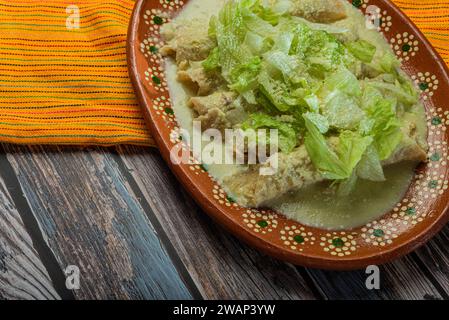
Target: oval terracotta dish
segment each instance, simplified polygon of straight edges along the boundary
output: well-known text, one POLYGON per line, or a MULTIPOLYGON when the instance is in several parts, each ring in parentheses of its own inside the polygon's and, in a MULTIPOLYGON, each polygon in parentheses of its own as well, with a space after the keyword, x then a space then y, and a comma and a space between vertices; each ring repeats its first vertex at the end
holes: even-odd
POLYGON ((449 162, 448 152, 449 100, 449 73, 445 64, 414 24, 391 2, 384 0, 355 0, 349 1, 364 12, 376 6, 381 9, 375 12, 382 19, 378 30, 383 33, 402 62, 404 71, 410 75, 421 92, 421 98, 426 108, 429 132, 428 140, 430 148, 428 162, 420 166, 406 195, 392 210, 379 219, 356 229, 334 232, 309 227, 288 219, 273 211, 243 208, 231 200, 200 164, 174 165, 170 162, 170 150, 177 144, 182 144, 178 124, 170 104, 170 98, 163 70, 163 59, 157 50, 164 44, 159 33, 160 27, 174 17, 187 4, 189 0, 139 0, 136 4, 129 31, 128 52, 130 74, 149 127, 161 153, 175 174, 192 196, 209 215, 235 235, 262 251, 277 258, 304 266, 331 269, 356 269, 372 264, 381 264, 408 253, 429 240, 448 220, 448 206, 449 192, 448 188, 449 162))

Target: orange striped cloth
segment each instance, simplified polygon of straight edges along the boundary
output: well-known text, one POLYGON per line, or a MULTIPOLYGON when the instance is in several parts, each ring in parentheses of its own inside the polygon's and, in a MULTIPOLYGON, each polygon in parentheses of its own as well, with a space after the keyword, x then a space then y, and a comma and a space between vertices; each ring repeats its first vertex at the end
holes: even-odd
MULTIPOLYGON (((126 56, 126 37, 128 22, 135 2, 130 0, 0 0, 0 142, 35 144, 111 145, 125 144, 153 145, 152 140, 146 128, 127 73, 126 56), (75 5, 79 8, 80 20, 80 29, 67 29, 66 20, 73 11, 66 12, 67 7, 75 5)), ((449 64, 449 0, 394 0, 415 22, 427 36, 449 64)))
POLYGON ((449 65, 449 0, 391 0, 409 17, 420 29, 430 41, 434 47, 439 53, 447 64, 449 65))
POLYGON ((57 144, 102 145, 129 144, 152 145, 153 142, 146 128, 128 76, 126 57, 126 40, 128 23, 135 1, 126 0, 0 0, 0 142, 32 144, 57 144), (79 28, 68 29, 66 25, 67 19, 73 28, 79 8, 79 28))

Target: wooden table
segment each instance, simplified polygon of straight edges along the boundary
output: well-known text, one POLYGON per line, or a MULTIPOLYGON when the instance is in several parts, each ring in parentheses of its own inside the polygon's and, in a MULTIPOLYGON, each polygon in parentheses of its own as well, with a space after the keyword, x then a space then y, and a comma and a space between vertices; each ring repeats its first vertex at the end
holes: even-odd
POLYGON ((352 272, 331 272, 297 267, 269 258, 244 244, 212 222, 198 207, 177 182, 155 149, 131 147, 104 148, 40 147, 25 147, 2 145, 0 157, 0 299, 191 299, 441 299, 449 297, 449 231, 447 227, 425 247, 398 261, 381 267, 381 290, 368 290, 365 285, 366 275, 364 270, 352 272), (80 290, 67 290, 64 271, 70 264, 80 268, 80 290))

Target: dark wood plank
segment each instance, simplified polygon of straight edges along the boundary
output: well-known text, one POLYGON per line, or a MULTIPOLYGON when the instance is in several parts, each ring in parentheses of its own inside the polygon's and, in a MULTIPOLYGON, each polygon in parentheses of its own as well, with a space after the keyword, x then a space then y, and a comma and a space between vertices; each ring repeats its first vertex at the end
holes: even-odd
POLYGON ((437 283, 446 293, 445 299, 449 299, 449 226, 446 226, 438 235, 431 240, 428 244, 416 251, 416 255, 420 258, 424 266, 431 272, 429 272, 435 279, 437 283))
POLYGON ((325 296, 329 299, 334 299, 343 300, 347 299, 366 300, 379 300, 384 299, 388 300, 397 299, 403 300, 438 299, 442 299, 443 297, 433 281, 427 275, 425 271, 417 261, 410 256, 408 256, 400 260, 380 267, 380 290, 367 290, 365 283, 367 276, 365 270, 346 272, 339 272, 316 270, 307 270, 325 296))
POLYGON ((313 299, 317 297, 302 276, 295 267, 270 258, 241 243, 210 220, 184 191, 171 173, 156 150, 133 147, 120 147, 118 151, 126 167, 136 182, 137 186, 143 193, 142 195, 151 207, 176 250, 204 297, 210 299, 313 299))
MULTIPOLYGON (((265 293, 262 298, 280 297, 285 298, 292 298, 289 284, 293 279, 289 279, 278 287, 279 281, 285 274, 294 275, 285 269, 289 265, 265 257, 237 241, 223 231, 198 209, 185 193, 179 190, 179 184, 172 176, 156 151, 132 147, 120 147, 119 151, 126 165, 149 201, 166 232, 171 235, 176 249, 206 297, 230 298, 240 296, 249 297, 255 293, 244 292, 248 288, 239 288, 240 280, 228 281, 229 274, 223 264, 232 268, 236 262, 224 254, 239 258, 237 263, 254 263, 258 269, 251 277, 263 277, 275 283, 270 291, 263 289, 265 293), (235 285, 235 287, 226 287, 221 281, 235 285), (247 250, 249 261, 241 254, 247 250), (203 253, 201 256, 191 252, 192 250, 203 253), (204 260, 209 262, 206 268, 204 260), (211 272, 217 273, 212 277, 211 272)), ((333 272, 308 269, 307 273, 321 294, 330 299, 439 299, 445 297, 437 285, 414 257, 407 257, 388 265, 381 267, 381 290, 368 290, 365 285, 366 276, 364 271, 346 272, 333 272)), ((307 286, 303 278, 295 273, 295 282, 300 281, 305 288, 307 286)), ((238 279, 238 268, 235 268, 233 276, 238 279)), ((252 281, 260 288, 260 280, 252 281)), ((302 268, 297 268, 303 276, 302 268)), ((246 265, 243 269, 250 270, 246 265)), ((302 296, 296 291, 297 297, 302 296)))
POLYGON ((60 298, 53 285, 48 273, 33 246, 32 240, 25 229, 24 224, 14 204, 2 179, 0 179, 0 299, 35 299, 39 300, 48 299, 58 299, 60 298))
POLYGON ((192 297, 150 222, 110 153, 102 149, 93 148, 86 150, 62 148, 22 147, 6 145, 7 156, 19 180, 26 198, 47 239, 48 245, 52 250, 62 269, 69 265, 79 266, 81 273, 81 289, 74 292, 76 298, 85 299, 188 299, 192 297))

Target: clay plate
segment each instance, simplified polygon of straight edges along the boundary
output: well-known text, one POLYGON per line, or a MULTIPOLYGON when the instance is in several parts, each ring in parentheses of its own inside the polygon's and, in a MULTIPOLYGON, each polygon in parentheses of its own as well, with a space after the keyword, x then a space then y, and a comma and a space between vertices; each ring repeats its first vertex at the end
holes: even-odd
POLYGON ((189 1, 185 0, 140 0, 136 2, 129 30, 128 41, 128 59, 130 75, 149 127, 162 155, 180 181, 198 203, 215 221, 246 242, 271 256, 303 266, 339 270, 360 268, 373 264, 381 264, 406 254, 428 241, 448 220, 448 142, 449 108, 449 72, 443 61, 418 29, 397 7, 387 0, 349 0, 352 4, 364 12, 380 19, 379 31, 383 33, 402 62, 404 71, 410 75, 421 92, 421 97, 426 109, 429 132, 428 141, 430 146, 428 162, 420 166, 408 191, 401 201, 381 218, 356 229, 334 232, 309 227, 288 219, 273 211, 242 208, 231 200, 199 163, 173 165, 170 160, 170 149, 177 144, 182 145, 177 121, 173 113, 163 69, 164 64, 158 50, 163 44, 159 32, 161 26, 177 15, 189 1))

